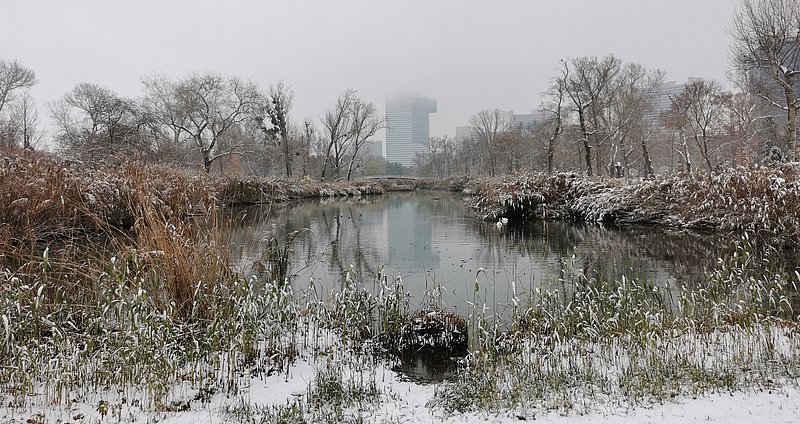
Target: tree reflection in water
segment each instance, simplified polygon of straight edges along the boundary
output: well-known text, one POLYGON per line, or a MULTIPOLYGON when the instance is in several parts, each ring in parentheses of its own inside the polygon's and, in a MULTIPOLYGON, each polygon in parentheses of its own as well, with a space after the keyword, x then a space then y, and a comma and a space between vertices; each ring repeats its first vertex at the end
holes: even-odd
POLYGON ((537 288, 561 290, 567 300, 572 282, 579 278, 617 280, 623 277, 643 279, 658 286, 674 286, 673 282, 702 283, 703 276, 716 265, 717 259, 733 253, 735 236, 716 234, 671 233, 650 227, 614 227, 566 222, 510 223, 499 228, 495 224, 480 221, 465 210, 460 194, 433 192, 405 192, 358 199, 326 199, 230 211, 226 217, 233 247, 241 259, 240 266, 244 272, 261 257, 266 240, 276 236, 279 240, 296 231, 309 229, 294 239, 290 272, 292 284, 301 289, 306 288, 311 277, 321 290, 337 287, 344 273, 351 270, 355 278, 369 285, 380 269, 393 278, 401 278, 418 306, 425 302, 426 293, 437 287, 441 287, 443 307, 465 310, 467 300, 472 300, 477 281, 478 297, 490 309, 510 304, 514 298, 524 298, 525 291, 537 288))

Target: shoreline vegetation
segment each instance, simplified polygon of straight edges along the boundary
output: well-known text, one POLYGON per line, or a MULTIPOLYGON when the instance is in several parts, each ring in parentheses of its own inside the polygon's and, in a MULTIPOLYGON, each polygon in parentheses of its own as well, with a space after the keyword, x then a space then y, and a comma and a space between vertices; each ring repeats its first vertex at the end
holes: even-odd
POLYGON ((206 213, 210 209, 218 207, 260 204, 318 197, 358 196, 385 193, 384 187, 375 182, 334 183, 316 182, 308 179, 291 181, 265 178, 243 177, 226 177, 205 173, 197 173, 164 166, 127 163, 116 167, 95 169, 84 166, 78 162, 57 159, 29 152, 0 154, 0 177, 3 183, 1 204, 3 222, 11 226, 30 227, 46 235, 59 227, 81 229, 90 232, 95 232, 106 226, 122 229, 133 227, 142 206, 139 201, 148 201, 166 216, 179 218, 206 213))
POLYGON ((777 270, 778 247, 797 246, 800 204, 796 167, 735 169, 714 175, 675 175, 632 184, 613 179, 590 179, 573 174, 528 174, 485 180, 329 183, 196 175, 166 167, 129 164, 99 171, 39 154, 3 151, 0 162, 0 420, 16 422, 151 422, 180 414, 207 413, 224 422, 402 422, 409 407, 434 417, 476 422, 488 413, 516 419, 534 419, 550 413, 573 414, 629 410, 683 398, 795 386, 800 383, 800 329, 795 303, 798 275, 777 270), (480 293, 486 276, 476 272, 474 294, 462 317, 447 311, 433 286, 420 309, 414 311, 401 279, 359 276, 346 271, 339 289, 319 294, 313 282, 288 282, 279 274, 290 258, 288 245, 277 239, 261 276, 234 270, 235 258, 216 217, 217 207, 315 197, 358 196, 427 188, 468 192, 467 206, 485 220, 557 219, 646 224, 678 229, 743 233, 734 255, 720 259, 703 287, 633 280, 603 281, 587 276, 560 282, 561 290, 517 282, 508 323, 487 314, 480 293), (389 371, 409 350, 465 350, 453 377, 421 389, 426 398, 407 397, 413 385, 389 371))
POLYGON ((461 191, 470 179, 454 178, 442 181, 423 179, 377 179, 343 182, 320 182, 308 178, 291 180, 245 176, 226 176, 183 170, 167 166, 127 163, 107 168, 90 168, 79 162, 58 159, 47 155, 20 150, 16 152, 0 152, 0 178, 3 186, 0 195, 0 216, 5 232, 30 230, 35 233, 37 239, 48 240, 70 232, 98 233, 108 228, 124 230, 131 228, 142 215, 142 202, 148 202, 166 217, 180 219, 191 216, 203 215, 216 208, 277 203, 303 199, 337 197, 352 197, 383 194, 388 191, 412 191, 418 189, 438 189, 461 191))
POLYGON ((503 218, 514 220, 543 219, 594 222, 619 225, 634 224, 650 225, 667 229, 740 233, 747 232, 757 234, 767 240, 789 243, 796 247, 800 237, 800 169, 795 162, 775 167, 760 167, 729 169, 717 174, 696 173, 692 174, 681 173, 630 183, 620 179, 589 179, 573 173, 561 173, 553 175, 530 173, 485 180, 474 184, 467 205, 483 219, 494 221, 503 218))

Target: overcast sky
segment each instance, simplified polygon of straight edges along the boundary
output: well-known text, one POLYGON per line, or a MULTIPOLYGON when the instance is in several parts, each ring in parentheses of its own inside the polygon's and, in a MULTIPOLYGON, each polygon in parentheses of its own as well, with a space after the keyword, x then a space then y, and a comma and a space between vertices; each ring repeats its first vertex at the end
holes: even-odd
POLYGON ((623 60, 666 71, 667 79, 679 81, 695 76, 725 81, 728 66, 729 37, 726 31, 734 11, 736 0, 412 0, 228 1, 194 0, 0 0, 0 59, 17 59, 36 72, 40 81, 33 93, 40 105, 57 99, 80 82, 98 83, 128 97, 141 95, 141 77, 156 72, 179 78, 191 72, 210 71, 247 78, 265 87, 282 79, 295 89, 294 120, 310 117, 317 120, 345 89, 351 88, 383 110, 385 98, 411 92, 438 99, 438 113, 431 116, 432 135, 453 134, 455 126, 466 125, 470 115, 483 109, 498 108, 527 113, 536 107, 561 58, 614 54, 623 60))

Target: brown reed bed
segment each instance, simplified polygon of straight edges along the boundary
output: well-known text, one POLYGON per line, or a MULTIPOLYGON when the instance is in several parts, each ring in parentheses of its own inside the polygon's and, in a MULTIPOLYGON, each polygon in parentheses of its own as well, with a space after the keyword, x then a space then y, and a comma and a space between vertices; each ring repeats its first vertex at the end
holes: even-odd
POLYGON ((205 214, 212 207, 289 201, 304 198, 381 194, 385 191, 380 185, 364 183, 322 183, 311 180, 285 180, 238 176, 223 177, 166 167, 128 163, 112 168, 89 168, 78 162, 66 161, 45 154, 17 151, 0 151, 0 242, 33 238, 46 241, 80 233, 101 233, 108 227, 124 230, 132 228, 146 209, 155 208, 166 217, 184 217, 205 214), (143 206, 142 201, 151 203, 143 206))
POLYGON ((46 154, 5 150, 0 152, 0 271, 7 270, 18 278, 45 281, 70 303, 95 303, 97 281, 114 277, 108 266, 123 272, 121 279, 141 282, 155 306, 183 319, 202 319, 206 314, 207 294, 220 292, 218 285, 236 281, 229 245, 217 220, 218 208, 230 205, 278 202, 311 197, 354 196, 383 193, 382 186, 371 184, 319 183, 309 180, 283 180, 233 176, 221 177, 167 167, 129 163, 107 168, 90 168, 78 162, 66 161, 46 154))
MULTIPOLYGON (((340 422, 353 405, 376 404, 397 394, 381 391, 378 369, 382 353, 468 345, 470 351, 451 380, 438 387, 428 405, 443 411, 518 411, 525 408, 583 413, 610 404, 625 408, 721 390, 734 391, 796 383, 800 367, 797 319, 790 296, 796 292, 795 280, 757 266, 752 246, 745 242, 738 255, 721 262, 702 292, 681 285, 663 287, 639 280, 605 281, 583 278, 574 283, 570 294, 531 287, 513 295, 510 323, 487 314, 476 273, 474 295, 463 318, 435 307, 441 304, 440 289, 430 291, 427 310, 414 311, 401 279, 388 279, 379 274, 372 286, 347 272, 341 286, 320 297, 314 289, 296 293, 283 280, 245 278, 235 272, 216 208, 225 203, 273 201, 308 195, 364 194, 357 186, 224 178, 132 164, 98 171, 39 155, 3 153, 0 157, 0 211, 3 215, 0 252, 0 396, 10 410, 31 411, 42 406, 96 405, 102 422, 107 411, 121 411, 134 404, 161 420, 166 408, 209 409, 203 399, 217 393, 237 403, 255 377, 286 371, 299 354, 320 364, 304 398, 297 400, 294 417, 311 422, 340 422), (187 386, 200 396, 183 398, 187 386)), ((666 203, 699 188, 677 180, 672 184, 650 182, 630 188, 619 183, 579 179, 568 175, 530 179, 522 187, 509 177, 505 189, 519 211, 620 211, 596 199, 603 195, 630 202, 647 195, 666 203), (527 210, 520 207, 519 199, 530 199, 527 210)), ((778 177, 764 176, 739 197, 774 198, 790 180, 786 172, 778 177)), ((490 199, 491 181, 477 187, 477 198, 490 199)), ((254 422, 253 414, 240 417, 254 422)))

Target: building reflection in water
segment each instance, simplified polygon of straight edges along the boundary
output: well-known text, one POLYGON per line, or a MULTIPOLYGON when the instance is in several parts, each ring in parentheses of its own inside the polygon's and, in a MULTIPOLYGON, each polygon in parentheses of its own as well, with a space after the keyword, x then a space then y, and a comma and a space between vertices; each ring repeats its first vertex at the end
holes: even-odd
POLYGON ((396 275, 405 277, 411 274, 419 274, 423 275, 431 270, 440 268, 440 259, 438 254, 433 250, 431 212, 429 207, 423 207, 423 202, 415 202, 407 198, 396 198, 388 201, 384 214, 384 220, 387 231, 387 266, 389 271, 396 275))
POLYGON ((292 263, 293 284, 300 290, 308 287, 312 278, 320 291, 340 286, 344 272, 352 270, 355 278, 370 286, 374 284, 374 277, 381 269, 391 282, 401 276, 404 288, 412 294, 412 307, 420 307, 433 287, 440 287, 445 308, 463 311, 476 296, 490 307, 508 305, 514 297, 522 299, 535 288, 560 290, 568 299, 572 282, 584 275, 600 279, 643 278, 656 285, 701 278, 718 257, 724 257, 731 243, 709 235, 673 234, 659 233, 650 228, 631 228, 621 229, 561 222, 536 222, 499 228, 492 223, 482 222, 466 212, 460 195, 450 193, 410 192, 360 199, 313 201, 241 211, 231 221, 230 238, 243 263, 257 261, 269 237, 284 238, 293 231, 304 230, 302 234, 294 239, 292 263))

